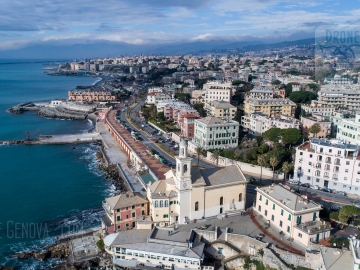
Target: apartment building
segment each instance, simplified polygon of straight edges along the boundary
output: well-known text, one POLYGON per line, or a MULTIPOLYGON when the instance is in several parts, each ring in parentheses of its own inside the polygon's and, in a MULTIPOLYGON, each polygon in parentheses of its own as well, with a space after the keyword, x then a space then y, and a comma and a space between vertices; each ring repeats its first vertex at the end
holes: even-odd
POLYGON ((148 203, 147 199, 143 197, 140 193, 135 193, 130 192, 118 195, 113 197, 107 198, 103 201, 102 206, 105 211, 106 215, 102 217, 102 228, 106 230, 109 234, 117 231, 126 229, 135 228, 137 224, 136 223, 138 217, 144 216, 148 215, 148 203))
POLYGON ((68 100, 70 101, 91 102, 107 102, 116 101, 116 97, 114 93, 110 91, 68 91, 68 100))
POLYGON ((158 102, 165 101, 171 101, 172 99, 173 98, 169 95, 164 93, 154 92, 150 92, 152 93, 148 93, 146 101, 147 104, 157 104, 158 102))
POLYGON ((272 90, 266 87, 258 87, 254 88, 248 92, 246 97, 248 98, 265 99, 272 99, 274 94, 272 90))
POLYGON ((164 89, 160 87, 153 87, 148 89, 148 93, 160 93, 164 92, 164 89))
POLYGON ((225 148, 232 148, 238 146, 238 141, 239 123, 235 121, 231 120, 226 120, 216 117, 212 116, 208 116, 201 119, 195 119, 195 133, 194 140, 196 144, 201 146, 205 148, 206 150, 210 149, 225 148))
POLYGON ((207 91, 206 92, 205 97, 205 103, 209 103, 216 100, 221 100, 225 101, 230 102, 231 98, 232 90, 233 87, 231 83, 225 83, 216 81, 212 81, 207 83, 203 85, 203 90, 207 91))
POLYGON ((260 99, 260 100, 253 98, 249 98, 244 101, 244 111, 246 115, 257 112, 260 112, 270 117, 274 117, 282 115, 286 115, 294 117, 295 114, 296 104, 290 100, 286 98, 284 99, 260 99))
POLYGON ((343 119, 354 120, 355 120, 356 111, 346 110, 343 110, 339 111, 335 111, 331 117, 330 116, 330 120, 332 123, 332 134, 336 134, 338 129, 338 125, 340 124, 343 119))
POLYGON ((274 185, 266 187, 256 188, 257 192, 255 206, 253 207, 254 211, 268 221, 270 227, 275 228, 281 231, 285 238, 291 238, 300 245, 307 247, 312 242, 318 242, 329 237, 331 228, 330 224, 320 220, 319 213, 322 208, 318 205, 304 197, 302 197, 281 185, 274 185))
POLYGON ((213 101, 209 103, 205 103, 205 111, 206 109, 209 115, 221 118, 224 118, 229 117, 229 119, 233 119, 235 116, 237 109, 236 107, 232 105, 228 102, 220 100, 216 100, 218 101, 213 101))
POLYGON ((197 116, 199 116, 199 115, 198 111, 193 108, 188 104, 181 102, 174 102, 174 101, 167 104, 163 107, 164 116, 168 119, 170 119, 178 123, 181 118, 182 120, 183 115, 186 114, 193 114, 197 116))
POLYGON ((247 116, 243 116, 241 120, 241 126, 247 131, 251 134, 255 136, 260 136, 266 131, 272 128, 278 128, 282 129, 293 128, 300 129, 300 121, 296 119, 289 116, 283 115, 278 116, 280 117, 269 117, 265 114, 258 112, 260 113, 253 113, 247 116))
POLYGON ((356 85, 351 86, 331 85, 321 86, 321 90, 318 93, 318 103, 321 104, 334 106, 346 109, 353 110, 360 110, 360 90, 359 86, 354 86, 356 85))
POLYGON ((303 183, 307 183, 321 187, 325 187, 339 191, 360 195, 360 162, 359 147, 356 145, 342 143, 336 140, 313 139, 309 142, 307 142, 300 146, 296 149, 295 170, 294 178, 299 180, 303 183))
POLYGON ((301 107, 307 114, 312 114, 314 113, 319 114, 330 117, 335 112, 336 108, 336 106, 324 104, 321 104, 316 101, 312 100, 311 104, 302 104, 301 107))
POLYGON ((332 123, 324 117, 320 115, 314 114, 312 116, 306 117, 301 117, 301 129, 303 134, 306 139, 311 138, 317 137, 318 138, 325 138, 330 136, 331 135, 331 131, 332 123), (320 127, 320 132, 316 134, 312 134, 309 130, 314 124, 318 124, 320 127))
POLYGON ((195 119, 196 119, 200 118, 196 115, 194 114, 183 114, 182 117, 183 118, 179 120, 179 124, 181 132, 181 136, 184 138, 186 138, 190 139, 194 137, 195 127, 195 119))
POLYGON ((203 103, 205 102, 205 98, 206 92, 205 90, 195 90, 191 92, 191 98, 190 103, 193 104, 203 103))
POLYGON ((355 114, 355 119, 342 119, 338 122, 337 129, 336 138, 341 141, 345 143, 359 145, 360 143, 360 113, 355 114))

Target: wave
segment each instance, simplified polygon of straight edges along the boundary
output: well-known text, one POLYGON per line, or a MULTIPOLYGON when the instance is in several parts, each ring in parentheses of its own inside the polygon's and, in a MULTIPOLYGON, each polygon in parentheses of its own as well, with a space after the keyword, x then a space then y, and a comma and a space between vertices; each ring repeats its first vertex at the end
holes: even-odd
POLYGON ((97 77, 97 80, 91 85, 95 85, 103 80, 102 79, 101 77, 97 77))

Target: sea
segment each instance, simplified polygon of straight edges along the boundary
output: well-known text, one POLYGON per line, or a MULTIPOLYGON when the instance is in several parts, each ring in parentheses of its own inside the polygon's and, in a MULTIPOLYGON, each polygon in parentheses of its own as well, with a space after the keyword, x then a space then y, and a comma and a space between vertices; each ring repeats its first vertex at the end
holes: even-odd
MULTIPOLYGON (((14 257, 15 253, 35 250, 40 251, 46 246, 56 242, 55 236, 59 234, 77 231, 91 227, 100 226, 100 217, 104 214, 101 208, 101 202, 104 198, 113 194, 114 190, 98 168, 98 162, 96 158, 98 146, 89 144, 83 145, 52 145, 32 146, 0 145, 0 265, 13 266, 17 269, 48 269, 59 261, 54 260, 38 261, 34 259, 26 260, 20 260, 14 257)), ((26 138, 27 131, 33 139, 40 135, 77 133, 89 132, 95 127, 90 120, 73 121, 43 118, 30 111, 20 115, 9 114, 8 109, 13 105, 28 101, 49 101, 53 99, 66 98, 67 92, 79 85, 91 85, 97 82, 99 78, 85 77, 49 76, 42 68, 55 64, 40 59, 28 60, 0 60, 0 140, 20 140, 26 138)))

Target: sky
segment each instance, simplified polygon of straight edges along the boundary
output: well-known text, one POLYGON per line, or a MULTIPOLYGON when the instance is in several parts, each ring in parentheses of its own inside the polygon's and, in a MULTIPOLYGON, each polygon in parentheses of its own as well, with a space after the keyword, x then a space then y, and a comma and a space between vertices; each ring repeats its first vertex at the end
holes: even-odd
POLYGON ((240 41, 253 38, 298 38, 311 36, 318 25, 330 23, 334 24, 346 22, 355 23, 360 23, 360 0, 329 0, 325 1, 301 0, 287 0, 283 1, 271 0, 125 0, 0 0, 0 51, 25 47, 31 45, 44 43, 63 44, 74 44, 98 41, 118 41, 133 44, 143 45, 150 44, 164 44, 221 39, 219 40, 240 41))

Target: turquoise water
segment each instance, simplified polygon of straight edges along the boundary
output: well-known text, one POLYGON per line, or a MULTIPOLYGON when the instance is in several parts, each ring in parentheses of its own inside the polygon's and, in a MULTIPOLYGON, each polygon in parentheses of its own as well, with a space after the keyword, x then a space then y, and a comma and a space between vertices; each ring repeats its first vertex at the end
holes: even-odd
MULTIPOLYGON (((55 146, 0 146, 0 265, 4 264, 14 266, 18 269, 46 269, 54 262, 20 261, 13 257, 14 252, 19 252, 34 249, 40 249, 47 245, 55 242, 55 235, 100 224, 99 218, 102 214, 100 206, 103 198, 111 193, 111 189, 98 170, 95 154, 97 149, 96 145, 79 145, 74 147, 69 145, 55 146)), ((85 132, 93 127, 91 121, 64 121, 53 119, 46 119, 29 112, 21 115, 13 115, 5 111, 14 104, 26 101, 44 101, 56 98, 66 98, 67 91, 78 85, 89 85, 95 82, 98 78, 80 77, 57 77, 46 75, 41 69, 44 65, 39 63, 4 64, 0 61, 0 140, 9 139, 24 139, 26 131, 33 132, 40 130, 35 136, 42 134, 57 134, 85 132)))

